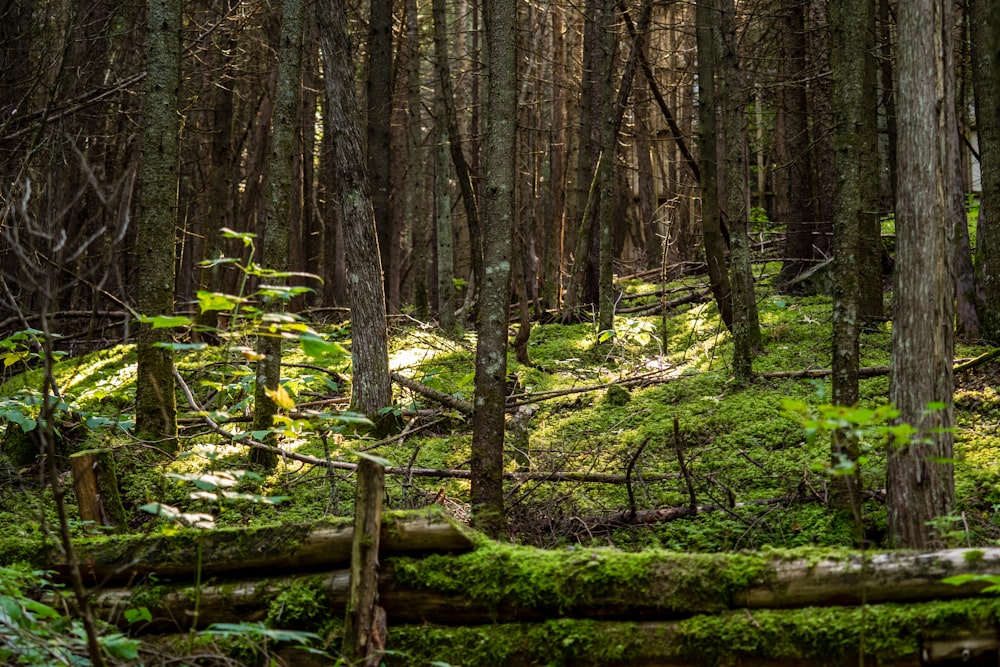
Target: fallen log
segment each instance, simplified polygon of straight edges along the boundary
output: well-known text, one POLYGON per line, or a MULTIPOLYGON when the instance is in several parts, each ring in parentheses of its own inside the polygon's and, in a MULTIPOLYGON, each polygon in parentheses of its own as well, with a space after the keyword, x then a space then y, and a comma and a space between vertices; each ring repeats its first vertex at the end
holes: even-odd
MULTIPOLYGON (((130 580, 154 574, 161 578, 194 579, 197 563, 201 562, 201 579, 222 575, 250 576, 254 573, 274 573, 332 568, 350 563, 354 529, 352 518, 327 518, 308 524, 293 524, 246 528, 225 528, 208 531, 185 529, 169 535, 159 534, 137 535, 78 541, 76 546, 81 568, 89 583, 130 580)), ((382 556, 436 552, 462 552, 472 549, 472 542, 466 529, 441 511, 426 511, 388 514, 383 518, 381 534, 382 556)), ((57 547, 43 547, 31 557, 32 563, 63 576, 68 570, 57 547)), ((0 562, 6 562, 5 556, 0 553, 0 562)))
MULTIPOLYGON (((736 610, 789 609, 979 599, 984 582, 972 582, 959 586, 941 583, 944 577, 960 574, 1000 574, 1000 549, 976 550, 965 549, 923 553, 902 552, 825 554, 813 551, 754 554, 691 554, 667 552, 624 553, 602 548, 553 551, 491 544, 460 556, 432 556, 424 559, 394 558, 387 561, 380 574, 379 601, 386 611, 390 628, 401 623, 460 625, 540 621, 553 618, 647 621, 669 621, 736 610)), ((313 600, 324 615, 342 613, 346 606, 349 576, 346 569, 322 574, 275 576, 264 579, 201 586, 197 614, 193 608, 194 588, 187 585, 146 584, 137 588, 96 591, 91 602, 101 618, 123 626, 122 610, 146 606, 154 621, 143 629, 165 631, 224 622, 268 620, 291 628, 304 619, 281 615, 283 595, 313 600)))

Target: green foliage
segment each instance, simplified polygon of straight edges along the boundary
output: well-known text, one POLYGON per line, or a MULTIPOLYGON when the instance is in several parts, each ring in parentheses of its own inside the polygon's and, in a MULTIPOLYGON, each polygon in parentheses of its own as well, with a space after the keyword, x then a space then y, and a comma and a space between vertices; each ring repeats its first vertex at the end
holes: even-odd
MULTIPOLYGON (((28 596, 28 592, 41 589, 53 590, 43 572, 16 566, 0 567, 0 663, 39 666, 64 665, 79 667, 90 665, 86 635, 81 622, 66 616, 56 608, 28 596)), ((139 642, 115 631, 99 636, 99 644, 108 657, 123 661, 137 659, 139 642)))

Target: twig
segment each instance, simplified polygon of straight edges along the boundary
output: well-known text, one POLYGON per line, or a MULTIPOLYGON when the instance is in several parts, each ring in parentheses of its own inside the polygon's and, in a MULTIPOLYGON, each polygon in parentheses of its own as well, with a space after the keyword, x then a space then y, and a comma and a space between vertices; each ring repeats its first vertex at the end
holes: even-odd
POLYGON ((692 509, 697 507, 696 496, 692 478, 686 464, 683 453, 683 442, 682 444, 679 428, 679 419, 675 413, 673 418, 674 434, 674 443, 675 451, 679 466, 687 487, 689 498, 689 505, 692 509))
POLYGON ((637 510, 632 484, 632 474, 636 463, 640 455, 651 439, 651 436, 647 436, 635 453, 630 459, 626 469, 626 487, 628 495, 630 510, 630 520, 634 520, 637 510))
POLYGON ((446 406, 457 410, 470 417, 474 411, 472 404, 449 394, 436 390, 404 376, 396 371, 390 374, 391 379, 398 384, 446 406))

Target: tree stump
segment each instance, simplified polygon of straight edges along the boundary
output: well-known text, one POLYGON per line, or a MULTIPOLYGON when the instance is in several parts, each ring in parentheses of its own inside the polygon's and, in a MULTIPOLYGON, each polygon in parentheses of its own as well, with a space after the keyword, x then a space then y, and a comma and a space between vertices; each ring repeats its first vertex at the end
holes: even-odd
POLYGON ((385 612, 378 604, 378 591, 379 565, 378 556, 384 489, 384 470, 381 464, 367 458, 362 458, 357 469, 357 486, 351 568, 343 652, 350 664, 377 667, 382 657, 387 633, 385 612))
POLYGON ((119 495, 115 463, 113 451, 109 449, 91 449, 75 453, 70 456, 72 468, 74 488, 82 521, 94 521, 98 525, 110 527, 117 533, 125 532, 127 528, 126 514, 119 495))

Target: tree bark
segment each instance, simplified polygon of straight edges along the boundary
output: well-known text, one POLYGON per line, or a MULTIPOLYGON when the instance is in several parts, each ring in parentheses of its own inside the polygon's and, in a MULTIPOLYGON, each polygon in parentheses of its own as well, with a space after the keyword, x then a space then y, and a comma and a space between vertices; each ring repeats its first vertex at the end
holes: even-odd
POLYGON ((746 97, 743 89, 738 49, 736 13, 734 0, 721 0, 720 32, 722 48, 716 85, 722 101, 726 164, 726 210, 730 234, 730 274, 733 314, 732 334, 734 346, 733 369, 737 384, 748 384, 752 377, 752 361, 760 346, 760 332, 750 259, 749 236, 749 206, 747 182, 745 108, 746 97))
POLYGON ((987 0, 970 0, 970 15, 973 83, 982 183, 976 245, 977 286, 982 292, 984 304, 981 323, 981 336, 995 343, 1000 342, 1000 120, 996 111, 1000 102, 995 74, 1000 67, 996 49, 998 38, 991 28, 990 19, 991 5, 995 14, 999 15, 998 3, 987 0))
POLYGON ((380 463, 364 458, 358 463, 354 531, 352 542, 349 587, 343 645, 343 653, 352 664, 359 664, 365 667, 376 667, 381 659, 386 637, 385 612, 379 605, 379 545, 384 489, 384 471, 380 463))
POLYGON ((911 425, 915 433, 905 441, 894 440, 888 447, 888 522, 892 538, 897 547, 930 548, 942 545, 945 538, 929 523, 947 518, 955 503, 953 472, 953 322, 955 281, 953 276, 954 200, 949 196, 954 168, 950 161, 957 154, 948 146, 956 140, 952 43, 952 2, 948 0, 912 0, 899 6, 899 143, 900 178, 896 208, 897 246, 890 399, 900 413, 899 422, 911 425))
MULTIPOLYGON (((275 92, 268 163, 264 229, 261 263, 265 269, 280 273, 286 272, 288 267, 289 233, 293 215, 291 197, 293 177, 293 165, 296 160, 295 140, 301 85, 301 46, 304 17, 304 0, 283 0, 275 92)), ((279 331, 267 331, 263 324, 257 343, 257 353, 263 357, 256 363, 253 424, 254 431, 271 431, 278 406, 270 396, 279 388, 281 372, 282 337, 279 331)), ((250 462, 269 470, 277 465, 277 456, 272 452, 254 447, 250 452, 250 462)), ((262 303, 264 310, 282 311, 285 305, 279 298, 262 303)), ((282 285, 286 279, 276 276, 263 279, 269 284, 282 285)), ((277 434, 269 432, 263 442, 273 445, 277 442, 277 434)))
MULTIPOLYGON (((180 83, 180 46, 181 12, 180 0, 150 0, 148 10, 147 70, 143 129, 141 133, 142 160, 140 168, 140 190, 138 206, 137 309, 145 316, 173 315, 174 306, 174 233, 177 212, 178 90, 180 83)), ((159 448, 169 453, 176 452, 176 400, 174 391, 172 337, 170 328, 155 328, 149 323, 140 323, 137 340, 136 436, 157 441, 159 448)))
POLYGON ((93 449, 74 453, 70 457, 73 475, 73 484, 81 519, 98 525, 112 528, 116 532, 125 532, 128 528, 126 514, 120 498, 113 449, 93 449))
POLYGON ((326 107, 330 120, 328 128, 333 130, 332 140, 338 192, 344 227, 352 330, 352 409, 378 421, 380 410, 392 404, 391 384, 389 377, 385 298, 383 290, 381 261, 375 261, 380 255, 365 163, 359 111, 354 88, 352 53, 347 30, 346 7, 336 0, 320 0, 318 6, 325 77, 326 107))
POLYGON ((732 289, 728 270, 726 241, 723 229, 719 198, 716 86, 715 71, 719 14, 714 2, 699 2, 696 8, 696 35, 698 58, 699 157, 701 181, 702 230, 711 289, 724 324, 731 332, 733 323, 732 289))
POLYGON ((514 197, 517 76, 516 59, 516 3, 512 0, 487 0, 484 15, 489 66, 486 114, 487 120, 484 171, 488 176, 483 199, 483 283, 480 287, 480 301, 475 382, 475 413, 473 427, 471 501, 475 526, 496 537, 506 529, 502 478, 507 356, 507 326, 509 317, 511 262, 514 224, 514 197))
POLYGON ((366 148, 372 203, 382 267, 385 274, 384 283, 386 304, 391 313, 399 310, 400 242, 390 205, 391 171, 390 132, 393 106, 392 89, 393 64, 392 43, 392 0, 370 0, 369 31, 367 59, 366 101, 367 135, 366 148))

